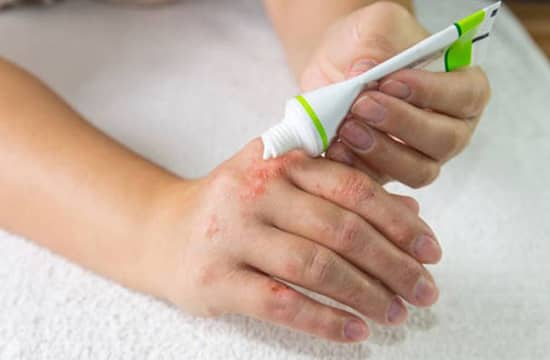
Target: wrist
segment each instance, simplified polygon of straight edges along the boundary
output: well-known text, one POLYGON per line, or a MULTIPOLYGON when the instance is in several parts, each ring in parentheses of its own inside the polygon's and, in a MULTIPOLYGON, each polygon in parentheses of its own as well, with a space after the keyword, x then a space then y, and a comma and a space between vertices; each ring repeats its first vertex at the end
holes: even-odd
POLYGON ((141 264, 140 275, 140 290, 167 301, 174 302, 174 279, 183 259, 183 251, 182 246, 186 241, 191 229, 193 201, 200 180, 189 180, 177 179, 156 189, 149 210, 148 220, 143 229, 141 239, 142 251, 144 260, 141 264))

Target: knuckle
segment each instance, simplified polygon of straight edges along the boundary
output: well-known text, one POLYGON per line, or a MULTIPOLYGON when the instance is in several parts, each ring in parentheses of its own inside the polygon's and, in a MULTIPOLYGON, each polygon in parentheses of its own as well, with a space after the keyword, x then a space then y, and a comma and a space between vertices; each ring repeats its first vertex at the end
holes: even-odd
POLYGON ((395 280, 398 288, 403 289, 409 289, 413 291, 416 284, 424 272, 421 266, 413 260, 403 262, 398 268, 397 266, 398 271, 395 275, 395 280))
POLYGON ((345 299, 348 304, 355 308, 359 310, 365 310, 365 303, 368 303, 368 294, 364 288, 359 287, 351 287, 343 293, 345 299))
POLYGON ((286 154, 282 158, 282 162, 281 167, 286 171, 294 170, 298 170, 304 167, 307 161, 310 159, 304 151, 292 151, 286 154))
POLYGON ((287 289, 274 296, 270 296, 262 301, 262 308, 260 312, 266 317, 282 323, 292 323, 296 318, 301 308, 300 299, 297 293, 296 293, 287 289))
POLYGON ((220 278, 222 274, 219 269, 219 266, 212 264, 207 264, 200 267, 195 271, 194 276, 194 283, 197 287, 201 288, 205 288, 210 287, 217 283, 220 278))
POLYGON ((392 241, 397 245, 402 248, 409 248, 409 246, 413 240, 415 235, 412 228, 399 220, 394 220, 390 227, 389 232, 392 241))
POLYGON ((469 92, 470 96, 468 97, 467 102, 464 106, 462 112, 463 117, 467 118, 471 118, 479 116, 482 113, 490 98, 491 93, 489 80, 483 71, 479 70, 480 71, 476 71, 476 82, 475 86, 469 86, 469 92))
POLYGON ((389 19, 395 19, 396 22, 404 16, 410 16, 409 11, 403 6, 394 2, 390 1, 378 1, 370 6, 370 11, 375 11, 382 16, 389 19))
POLYGON ((357 253, 362 250, 364 244, 360 236, 362 228, 361 219, 357 215, 351 214, 352 215, 347 215, 341 219, 334 235, 335 247, 338 251, 347 254, 357 253))
POLYGON ((467 126, 453 126, 446 140, 445 145, 446 143, 444 158, 450 157, 458 153, 466 146, 469 136, 467 132, 467 126))
POLYGON ((355 281, 354 278, 346 277, 341 279, 339 283, 340 291, 340 295, 341 299, 345 299, 345 304, 354 308, 360 311, 364 311, 370 301, 370 296, 372 296, 372 290, 371 285, 368 280, 364 282, 363 281, 359 282, 355 281))
POLYGON ((353 308, 365 316, 373 320, 377 321, 377 319, 385 318, 384 310, 388 307, 390 299, 387 295, 388 290, 386 290, 382 284, 377 281, 373 281, 372 283, 358 284, 345 288, 342 292, 342 298, 345 299, 345 304, 353 308))
POLYGON ((387 255, 386 251, 380 246, 376 246, 376 242, 370 240, 374 237, 370 237, 372 238, 367 239, 363 245, 362 253, 360 253, 362 258, 366 259, 372 263, 384 263, 387 255))
POLYGON ((328 251, 322 250, 319 247, 313 254, 310 258, 306 267, 306 271, 308 272, 309 276, 308 276, 313 284, 321 284, 325 283, 328 279, 333 268, 336 262, 335 256, 328 251))
POLYGON ((210 176, 209 187, 215 194, 222 194, 234 189, 238 187, 240 182, 238 174, 235 174, 232 170, 225 168, 216 169, 210 176))
POLYGON ((375 195, 374 183, 365 175, 357 172, 352 172, 345 175, 340 181, 337 191, 340 196, 347 201, 351 201, 354 208, 356 208, 364 202, 372 199, 375 195))
POLYGON ((491 97, 491 86, 490 81, 486 73, 480 68, 479 67, 479 71, 478 71, 480 79, 480 84, 479 89, 481 93, 481 100, 483 105, 486 105, 489 101, 491 97))
POLYGON ((295 256, 289 256, 284 262, 282 269, 283 273, 287 279, 297 279, 301 277, 304 273, 304 269, 306 269, 307 265, 307 260, 304 259, 298 256, 294 255, 295 256))
POLYGON ((439 175, 440 171, 440 165, 435 162, 429 162, 431 163, 421 165, 417 171, 416 176, 413 180, 410 185, 416 189, 427 186, 434 182, 439 175))

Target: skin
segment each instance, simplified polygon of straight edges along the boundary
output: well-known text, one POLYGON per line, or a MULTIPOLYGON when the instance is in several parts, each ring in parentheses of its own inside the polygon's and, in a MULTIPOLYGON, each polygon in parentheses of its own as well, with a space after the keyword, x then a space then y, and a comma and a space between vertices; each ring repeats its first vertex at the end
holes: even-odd
POLYGON ((0 206, 0 227, 31 239, 76 262, 131 288, 168 300, 190 313, 205 316, 238 313, 273 322, 336 341, 347 342, 364 340, 369 331, 363 320, 350 313, 318 303, 290 287, 284 281, 318 292, 350 306, 375 321, 391 325, 402 323, 408 317, 403 299, 417 306, 429 306, 437 300, 438 290, 423 264, 437 262, 442 254, 432 231, 418 216, 418 205, 413 199, 389 194, 380 185, 358 170, 326 159, 312 159, 300 152, 293 152, 279 159, 266 162, 261 159, 263 143, 257 138, 206 177, 194 180, 181 179, 139 157, 93 128, 47 87, 29 74, 6 62, 0 62, 0 122, 0 136, 3 149, 0 153, 0 167, 11 170, 0 174, 0 197, 7 206, 0 206))
MULTIPOLYGON (((391 180, 396 180, 415 188, 426 186, 435 180, 444 164, 462 151, 470 140, 490 97, 490 86, 485 73, 478 66, 450 73, 435 73, 419 70, 402 70, 368 87, 357 99, 349 114, 343 122, 327 153, 328 158, 356 167, 383 184, 391 180)), ((410 1, 406 7, 390 2, 355 1, 335 2, 325 1, 315 22, 296 13, 319 8, 318 1, 306 0, 297 2, 273 0, 266 2, 275 26, 285 47, 289 61, 302 91, 308 91, 356 76, 420 41, 429 35, 410 12, 410 1), (304 21, 311 21, 307 31, 300 32, 304 21), (295 13, 293 18, 286 13, 295 13)))
MULTIPOLYGON (((324 305, 297 291, 290 285, 297 285, 337 300, 379 323, 391 325, 402 323, 407 316, 404 300, 416 306, 429 306, 437 300, 438 290, 424 264, 437 262, 442 254, 432 230, 418 217, 418 205, 413 199, 389 194, 362 168, 324 159, 311 159, 298 151, 268 162, 261 161, 262 143, 256 139, 204 178, 192 180, 179 178, 133 153, 93 127, 41 82, 13 64, 0 60, 0 168, 11 170, 0 172, 0 227, 24 236, 94 271, 131 288, 148 293, 176 304, 189 313, 205 316, 238 313, 269 321, 335 341, 350 342, 364 340, 370 332, 363 320, 353 314, 324 305)), ((294 71, 303 75, 302 86, 319 86, 324 78, 313 76, 320 67, 322 55, 336 49, 336 40, 346 38, 344 29, 366 16, 368 7, 346 15, 368 3, 355 1, 325 2, 314 22, 294 34, 311 42, 305 51, 289 53, 294 71)), ((289 20, 301 17, 297 2, 280 1, 280 7, 268 3, 268 10, 279 29, 284 12, 289 20)), ((342 55, 342 68, 360 58, 347 47, 356 41, 348 39, 334 55, 342 55)), ((397 31, 396 39, 412 35, 397 31)), ((427 100, 415 92, 410 99, 427 100)), ((406 101, 392 99, 401 106, 409 105, 406 101)), ((370 11, 380 11, 381 5, 373 5, 370 11)), ((392 10, 384 14, 391 22, 392 10)))
POLYGON ((402 299, 416 306, 429 306, 437 300, 438 292, 431 276, 422 264, 437 262, 442 255, 432 231, 418 216, 418 206, 412 199, 389 194, 378 184, 356 169, 323 159, 311 159, 301 152, 293 152, 277 160, 262 161, 263 144, 257 138, 205 178, 195 181, 181 193, 171 190, 160 203, 164 213, 159 228, 166 229, 155 241, 163 251, 160 255, 165 273, 161 278, 170 279, 161 296, 197 315, 216 316, 227 313, 241 313, 336 341, 347 342, 362 340, 368 336, 368 329, 362 320, 351 314, 320 303, 287 286, 284 282, 298 285, 348 305, 367 317, 382 324, 395 325, 403 322, 408 315, 402 299), (356 324, 360 329, 353 333, 349 324, 356 324), (292 202, 292 207, 280 206, 292 202))

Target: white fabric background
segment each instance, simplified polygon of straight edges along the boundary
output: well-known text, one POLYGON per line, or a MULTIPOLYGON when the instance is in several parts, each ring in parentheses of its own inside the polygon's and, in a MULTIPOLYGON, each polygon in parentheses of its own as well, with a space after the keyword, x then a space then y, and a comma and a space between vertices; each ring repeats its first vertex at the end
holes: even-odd
MULTIPOLYGON (((210 320, 193 318, 164 303, 130 291, 86 271, 24 239, 0 231, 0 359, 113 359, 124 358, 169 359, 539 359, 550 357, 550 128, 550 67, 509 12, 503 12, 497 23, 486 67, 494 88, 493 100, 469 149, 445 168, 440 180, 426 190, 414 191, 392 184, 389 189, 415 195, 421 202, 425 219, 437 230, 446 254, 442 263, 432 269, 442 290, 439 303, 430 310, 414 310, 406 327, 394 329, 376 327, 369 343, 347 346, 330 343, 239 316, 210 320)), ((173 6, 144 10, 75 0, 50 8, 32 8, 0 13, 0 55, 16 61, 49 83, 92 122, 138 152, 181 175, 201 176, 281 117, 283 101, 297 91, 284 65, 282 53, 257 1, 184 1, 173 6)), ((478 1, 423 1, 418 2, 420 17, 433 31, 483 5, 478 1)))

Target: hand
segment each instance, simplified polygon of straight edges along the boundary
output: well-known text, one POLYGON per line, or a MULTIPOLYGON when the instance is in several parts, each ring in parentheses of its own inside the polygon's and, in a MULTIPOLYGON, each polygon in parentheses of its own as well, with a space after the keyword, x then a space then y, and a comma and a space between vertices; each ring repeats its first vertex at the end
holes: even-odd
POLYGON ((197 315, 216 316, 227 313, 238 313, 280 324, 332 340, 346 342, 362 340, 369 336, 366 324, 355 315, 317 302, 283 283, 288 282, 327 296, 351 307, 381 324, 400 324, 408 317, 402 299, 418 306, 429 306, 437 300, 438 291, 431 276, 421 263, 435 263, 440 259, 441 251, 430 228, 418 217, 418 204, 411 198, 388 194, 382 187, 357 170, 325 159, 312 159, 300 152, 292 152, 278 159, 267 161, 261 160, 262 144, 258 138, 207 176, 182 189, 167 189, 157 207, 159 211, 152 233, 156 234, 150 251, 154 253, 158 295, 197 315))
MULTIPOLYGON (((343 121, 337 137, 326 152, 329 158, 351 165, 365 172, 382 184, 393 179, 415 188, 429 184, 438 176, 441 166, 464 149, 470 139, 490 96, 489 83, 483 71, 478 66, 450 73, 435 73, 419 70, 402 70, 372 85, 358 97, 348 117, 343 121)), ((326 33, 320 45, 303 72, 300 81, 302 90, 307 91, 355 76, 400 52, 426 37, 427 33, 410 13, 401 6, 388 2, 379 2, 356 11, 333 25, 326 33)))

